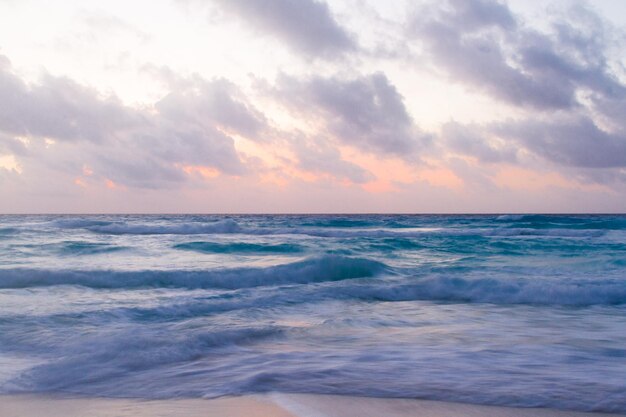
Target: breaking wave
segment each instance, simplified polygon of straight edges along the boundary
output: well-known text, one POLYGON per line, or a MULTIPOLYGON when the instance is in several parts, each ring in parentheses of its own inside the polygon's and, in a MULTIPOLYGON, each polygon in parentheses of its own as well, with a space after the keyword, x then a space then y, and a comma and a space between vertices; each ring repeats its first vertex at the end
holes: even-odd
POLYGON ((98 220, 94 219, 69 218, 65 219, 59 219, 51 221, 50 224, 55 227, 63 229, 71 229, 84 228, 98 226, 105 226, 111 224, 111 221, 98 220))
POLYGON ((525 236, 548 237, 574 238, 599 237, 605 234, 604 230, 586 229, 561 229, 557 228, 551 229, 516 228, 515 228, 497 228, 485 232, 485 236, 521 237, 525 236))
POLYGON ((107 234, 134 234, 139 235, 162 234, 203 234, 226 233, 238 233, 240 229, 239 225, 233 220, 228 219, 211 223, 186 223, 162 225, 132 224, 120 223, 116 223, 101 225, 92 225, 85 228, 93 232, 107 234))
POLYGON ((272 285, 301 284, 326 281, 336 281, 357 278, 373 277, 387 268, 383 263, 361 258, 353 258, 331 255, 327 255, 291 263, 263 268, 240 268, 198 271, 99 271, 18 269, 0 270, 0 288, 22 288, 57 285, 76 285, 95 288, 183 287, 181 288, 224 288, 233 289, 272 285))
POLYGON ((382 301, 405 301, 424 300, 460 303, 520 304, 543 305, 580 306, 603 305, 617 305, 626 304, 626 282, 620 280, 573 282, 551 280, 547 281, 535 278, 523 279, 499 278, 478 278, 472 279, 457 277, 428 277, 416 279, 414 282, 397 285, 385 285, 370 287, 355 287, 354 296, 363 299, 370 299, 382 301))
MULTIPOLYGON (((64 358, 57 361, 36 366, 24 372, 10 382, 12 392, 28 391, 75 390, 86 384, 98 390, 98 381, 106 381, 168 364, 184 362, 202 357, 211 349, 226 348, 230 346, 245 345, 269 338, 280 336, 283 330, 279 327, 253 327, 249 326, 222 330, 186 332, 182 334, 176 334, 166 329, 158 329, 138 332, 133 328, 124 328, 111 332, 96 333, 89 337, 79 340, 63 348, 64 358)), ((115 384, 109 384, 109 394, 115 395, 115 384)), ((116 395, 125 395, 123 391, 116 395)))
POLYGON ((172 246, 176 249, 192 251, 203 253, 257 253, 261 254, 266 253, 298 253, 304 250, 303 246, 292 244, 257 244, 240 242, 224 243, 197 241, 178 244, 172 246))
POLYGON ((271 305, 313 303, 331 299, 373 301, 426 301, 460 303, 483 303, 509 305, 521 304, 567 306, 626 305, 626 283, 622 280, 568 281, 533 278, 515 279, 509 277, 497 278, 464 278, 455 276, 397 277, 393 280, 347 281, 354 279, 376 277, 380 272, 389 269, 384 264, 364 259, 336 257, 329 256, 274 267, 203 271, 149 271, 127 272, 99 271, 57 271, 13 270, 0 272, 0 288, 23 288, 58 285, 74 285, 92 288, 120 289, 151 288, 225 289, 229 290, 297 284, 326 284, 338 282, 332 285, 304 285, 293 291, 261 293, 241 298, 213 296, 181 305, 167 305, 144 311, 133 309, 127 310, 132 314, 136 313, 150 317, 162 315, 201 314, 234 309, 261 307, 271 305))
POLYGON ((325 238, 402 238, 439 236, 444 237, 467 236, 502 237, 536 237, 591 238, 603 236, 609 228, 594 227, 586 228, 562 228, 558 227, 550 228, 521 227, 457 228, 422 227, 387 229, 383 228, 331 227, 281 227, 277 228, 261 227, 243 227, 233 220, 229 219, 210 223, 182 223, 161 225, 116 223, 86 226, 85 229, 98 234, 123 235, 158 235, 162 234, 183 235, 216 234, 238 234, 258 236, 297 235, 325 238))
POLYGON ((105 243, 88 242, 80 241, 69 241, 67 242, 63 242, 58 248, 58 252, 63 255, 69 256, 80 255, 92 255, 109 253, 127 250, 127 247, 113 245, 105 243))

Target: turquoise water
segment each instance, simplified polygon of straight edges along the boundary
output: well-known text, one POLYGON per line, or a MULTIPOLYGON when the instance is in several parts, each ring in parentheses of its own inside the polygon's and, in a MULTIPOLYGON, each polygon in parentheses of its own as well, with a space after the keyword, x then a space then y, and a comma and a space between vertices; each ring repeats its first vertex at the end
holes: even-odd
POLYGON ((421 398, 490 404, 626 412, 626 216, 578 215, 439 216, 435 215, 337 215, 193 216, 96 215, 92 216, 0 216, 0 392, 60 392, 89 395, 149 398, 203 397, 273 391, 421 398))

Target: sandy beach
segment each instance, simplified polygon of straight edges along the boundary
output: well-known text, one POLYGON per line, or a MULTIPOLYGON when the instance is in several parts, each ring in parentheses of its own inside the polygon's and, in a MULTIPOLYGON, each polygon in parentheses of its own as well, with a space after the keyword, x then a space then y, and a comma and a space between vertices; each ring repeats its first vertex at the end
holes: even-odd
POLYGON ((621 414, 589 413, 546 409, 487 406, 411 399, 393 399, 324 395, 270 393, 272 394, 210 399, 141 400, 131 399, 89 398, 75 398, 33 395, 8 395, 0 396, 0 417, 183 417, 217 416, 222 417, 414 417, 571 417, 599 417, 617 416, 621 414))

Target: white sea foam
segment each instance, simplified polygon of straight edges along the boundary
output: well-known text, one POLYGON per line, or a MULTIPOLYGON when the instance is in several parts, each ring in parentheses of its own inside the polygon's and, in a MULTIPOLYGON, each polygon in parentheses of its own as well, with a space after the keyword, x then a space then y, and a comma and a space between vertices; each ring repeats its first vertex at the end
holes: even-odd
POLYGON ((517 221, 521 220, 526 216, 522 214, 507 214, 505 215, 500 215, 496 217, 496 220, 501 221, 517 221))

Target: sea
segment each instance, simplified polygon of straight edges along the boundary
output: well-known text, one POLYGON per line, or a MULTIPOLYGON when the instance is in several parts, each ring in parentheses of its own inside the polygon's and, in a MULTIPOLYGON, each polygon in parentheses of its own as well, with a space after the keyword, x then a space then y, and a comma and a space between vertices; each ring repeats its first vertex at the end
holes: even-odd
POLYGON ((207 397, 274 392, 415 398, 498 405, 626 413, 626 215, 538 215, 0 215, 0 393, 35 393, 152 399, 207 397))

